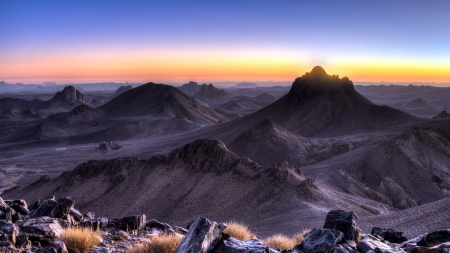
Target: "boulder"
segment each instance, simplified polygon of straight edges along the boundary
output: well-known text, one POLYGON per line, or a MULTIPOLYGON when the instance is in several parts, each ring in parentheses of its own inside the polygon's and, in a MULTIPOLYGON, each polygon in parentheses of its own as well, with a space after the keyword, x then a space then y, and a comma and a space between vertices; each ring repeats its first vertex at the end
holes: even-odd
POLYGON ((372 235, 374 235, 378 236, 382 239, 388 241, 392 243, 400 243, 404 242, 408 240, 404 235, 403 237, 403 232, 396 231, 392 229, 386 229, 375 227, 374 227, 371 232, 372 235))
POLYGON ((341 231, 334 229, 315 229, 310 232, 306 234, 302 243, 300 247, 296 246, 295 249, 302 249, 306 253, 328 253, 338 244, 343 241, 344 237, 343 233, 341 231))
POLYGON ((447 230, 442 230, 429 233, 422 237, 423 238, 419 241, 417 243, 418 246, 432 247, 446 242, 450 242, 450 229, 445 229, 447 230))
POLYGON ((31 241, 38 241, 43 247, 58 239, 60 235, 68 225, 67 221, 60 219, 53 218, 47 217, 40 217, 38 218, 34 218, 28 219, 24 221, 19 225, 21 233, 25 233, 29 237, 31 241))
POLYGON ((244 241, 240 241, 232 237, 230 237, 225 240, 221 241, 219 245, 217 247, 214 252, 227 253, 269 253, 270 249, 268 245, 263 245, 260 241, 255 239, 251 240, 244 241))
POLYGON ((42 201, 42 202, 36 210, 32 213, 31 217, 39 217, 46 216, 54 218, 64 218, 70 211, 74 204, 74 200, 72 198, 68 197, 59 199, 56 201, 54 197, 53 197, 42 201))
POLYGON ((8 208, 9 210, 9 205, 0 197, 0 211, 5 212, 8 208))
POLYGON ((63 241, 58 240, 54 242, 53 242, 45 247, 44 246, 44 251, 46 252, 63 253, 68 253, 68 252, 67 248, 63 241))
POLYGON ((169 224, 160 222, 154 219, 153 219, 146 221, 145 227, 150 228, 156 228, 164 232, 165 233, 171 233, 174 231, 170 225, 169 224))
POLYGON ((145 227, 146 225, 146 217, 143 213, 143 215, 137 215, 121 218, 122 223, 128 224, 127 225, 129 229, 130 230, 139 230, 145 227))
POLYGON ((193 253, 207 253, 212 251, 216 245, 220 242, 221 238, 221 233, 227 226, 221 223, 219 224, 202 217, 199 217, 192 223, 187 234, 183 238, 174 253, 184 253, 188 252, 193 253))
POLYGON ((69 212, 69 213, 73 218, 75 221, 79 222, 83 220, 83 216, 77 209, 73 208, 71 208, 69 212))
POLYGON ((370 253, 374 252, 381 253, 404 253, 406 252, 402 249, 398 247, 393 245, 389 245, 382 242, 380 240, 373 236, 370 235, 366 237, 359 243, 358 243, 357 247, 360 252, 365 253, 369 252, 370 253))
POLYGON ((11 221, 7 220, 0 220, 0 234, 4 234, 8 242, 14 245, 16 244, 16 237, 17 237, 19 233, 17 228, 11 221))
POLYGON ((6 241, 0 241, 0 252, 3 253, 19 253, 20 251, 8 242, 6 241))
POLYGON ((94 218, 86 218, 78 224, 83 227, 89 228, 95 231, 99 231, 100 229, 104 229, 108 226, 109 222, 107 218, 101 217, 98 217, 94 218))
POLYGON ((344 238, 347 240, 352 240, 359 243, 360 239, 361 231, 356 222, 357 218, 356 214, 352 211, 347 212, 340 210, 332 210, 327 214, 325 222, 323 228, 328 229, 336 229, 340 231, 344 234, 344 238))

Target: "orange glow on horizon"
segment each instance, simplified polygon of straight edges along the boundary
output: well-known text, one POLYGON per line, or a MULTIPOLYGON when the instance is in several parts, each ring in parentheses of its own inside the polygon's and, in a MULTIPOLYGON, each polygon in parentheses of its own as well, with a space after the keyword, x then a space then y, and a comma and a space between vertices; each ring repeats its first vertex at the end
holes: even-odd
MULTIPOLYGON (((309 71, 313 68, 296 57, 285 54, 278 54, 263 55, 255 53, 203 52, 199 53, 191 52, 174 52, 166 51, 156 53, 152 52, 128 53, 79 54, 75 53, 63 57, 55 55, 29 57, 25 60, 7 61, 0 62, 0 80, 13 83, 20 82, 26 83, 52 81, 60 83, 69 82, 107 82, 111 81, 120 82, 124 81, 137 82, 186 82, 190 80, 239 82, 244 81, 262 82, 275 81, 291 81, 309 71)), ((427 82, 450 83, 450 64, 443 64, 417 63, 403 62, 393 63, 388 61, 382 62, 376 62, 356 60, 331 62, 323 66, 329 75, 347 76, 354 81, 361 82, 365 81, 372 82, 427 82)))

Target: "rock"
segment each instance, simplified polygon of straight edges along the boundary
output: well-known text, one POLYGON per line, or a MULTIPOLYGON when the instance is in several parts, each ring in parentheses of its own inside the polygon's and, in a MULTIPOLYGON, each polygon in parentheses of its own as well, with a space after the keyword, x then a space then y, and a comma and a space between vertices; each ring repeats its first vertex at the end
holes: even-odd
POLYGON ((12 208, 18 213, 22 215, 26 215, 30 212, 29 211, 26 207, 27 206, 20 205, 16 203, 13 203, 10 207, 12 208))
POLYGON ((36 210, 37 210, 41 203, 41 202, 42 201, 38 200, 34 202, 29 206, 28 207, 29 211, 32 212, 36 210))
POLYGON ((122 222, 127 224, 130 231, 131 230, 139 230, 145 227, 146 225, 146 217, 143 213, 143 215, 136 215, 122 218, 121 220, 122 222))
POLYGON ((102 141, 99 145, 98 149, 100 150, 107 151, 114 150, 118 150, 122 148, 120 145, 113 141, 108 142, 102 141))
POLYGON ((0 220, 0 234, 4 234, 5 235, 8 242, 14 245, 16 244, 16 235, 17 237, 19 233, 17 228, 11 221, 7 220, 0 220))
POLYGON ((379 253, 402 253, 406 252, 403 249, 393 246, 388 245, 382 242, 375 237, 370 235, 366 237, 359 243, 358 243, 357 247, 360 252, 365 253, 370 252, 370 253, 374 252, 379 253))
POLYGON ((262 244, 259 240, 253 239, 255 240, 240 241, 232 237, 230 237, 225 240, 221 241, 219 245, 217 247, 214 252, 227 253, 269 253, 270 251, 269 246, 267 245, 262 244))
POLYGON ((332 229, 336 229, 340 231, 344 234, 344 238, 347 240, 352 240, 359 243, 360 239, 361 231, 356 222, 357 218, 356 214, 352 211, 347 212, 340 210, 332 210, 327 214, 325 222, 323 228, 332 229))
POLYGON ((77 90, 72 86, 67 86, 61 91, 56 93, 54 97, 52 98, 54 99, 67 102, 68 101, 72 101, 85 102, 85 100, 84 95, 77 90))
POLYGON ((86 218, 78 224, 80 225, 80 226, 89 228, 95 231, 99 231, 101 229, 105 229, 108 225, 109 223, 107 218, 101 217, 97 217, 99 218, 86 218))
POLYGON ((174 229, 175 232, 182 235, 186 235, 188 231, 188 230, 185 229, 181 227, 175 226, 174 229))
MULTIPOLYGON (((171 233, 173 230, 171 226, 170 225, 166 223, 162 223, 154 219, 150 219, 152 220, 148 220, 145 225, 148 228, 156 228, 166 233, 171 233)), ((187 231, 186 232, 187 234, 187 231)))
POLYGON ((8 208, 9 210, 9 205, 0 197, 0 211, 5 212, 8 208))
POLYGON ((449 113, 446 111, 442 111, 442 112, 432 118, 439 118, 437 119, 442 118, 450 118, 450 113, 449 113))
POLYGON ((83 220, 83 216, 77 209, 73 208, 71 208, 69 212, 69 213, 73 218, 75 221, 79 222, 83 220))
POLYGON ((110 250, 106 247, 98 246, 96 246, 92 248, 89 252, 90 253, 110 253, 110 250))
POLYGON ((0 241, 0 252, 3 253, 18 253, 21 252, 12 245, 8 242, 4 241, 0 241))
POLYGON ((183 238, 174 253, 207 253, 212 251, 216 245, 220 242, 221 238, 221 233, 227 226, 221 223, 212 222, 205 218, 199 217, 192 223, 187 234, 183 238))
POLYGON ((445 229, 447 230, 442 230, 429 233, 422 237, 423 238, 419 241, 417 243, 418 246, 432 247, 446 242, 450 242, 450 229, 445 229))
POLYGON ((59 240, 50 244, 45 247, 44 246, 44 251, 54 252, 59 253, 68 253, 65 243, 59 240))
POLYGON ((58 199, 58 201, 56 201, 54 198, 55 197, 44 200, 37 209, 32 213, 31 217, 39 217, 46 216, 54 218, 64 218, 70 211, 74 204, 74 200, 69 197, 58 199))
POLYGON ((28 235, 24 233, 21 233, 17 236, 16 241, 16 246, 20 248, 27 249, 31 249, 31 245, 32 245, 30 240, 29 239, 28 235))
POLYGON ((98 107, 106 103, 104 99, 98 98, 93 98, 91 102, 91 104, 92 104, 97 107, 98 107))
POLYGON ((48 217, 40 217, 38 218, 33 218, 25 220, 22 224, 19 225, 21 233, 25 233, 29 237, 31 241, 38 241, 43 247, 58 239, 60 235, 68 225, 68 222, 61 219, 52 218, 48 217))
MULTIPOLYGON (((308 253, 327 253, 331 251, 335 246, 337 244, 343 241, 344 237, 343 233, 341 231, 334 229, 315 229, 310 232, 306 234, 304 239, 302 245, 303 252, 308 253)), ((296 249, 300 249, 296 245, 296 249)))
POLYGON ((404 235, 403 237, 403 232, 395 231, 392 229, 384 229, 376 227, 374 227, 371 232, 372 235, 376 235, 383 239, 384 240, 386 240, 392 243, 400 243, 404 242, 408 240, 404 235))

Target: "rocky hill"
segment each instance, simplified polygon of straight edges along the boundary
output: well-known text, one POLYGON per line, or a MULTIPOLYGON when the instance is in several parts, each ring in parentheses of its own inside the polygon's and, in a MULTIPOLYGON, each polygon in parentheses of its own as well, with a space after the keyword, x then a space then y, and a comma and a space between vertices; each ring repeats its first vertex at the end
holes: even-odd
POLYGON ((208 84, 203 84, 200 91, 193 95, 193 98, 197 99, 206 103, 212 106, 214 106, 222 104, 228 102, 232 100, 230 95, 225 90, 219 89, 215 87, 211 84, 207 85, 208 84))
POLYGON ((83 94, 77 90, 72 86, 67 86, 61 91, 56 93, 53 99, 62 101, 67 102, 86 102, 83 94))

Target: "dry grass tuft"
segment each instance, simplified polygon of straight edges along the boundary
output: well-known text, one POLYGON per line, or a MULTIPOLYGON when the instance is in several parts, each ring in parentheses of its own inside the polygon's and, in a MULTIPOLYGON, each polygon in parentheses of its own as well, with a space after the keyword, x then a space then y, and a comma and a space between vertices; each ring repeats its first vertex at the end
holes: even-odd
POLYGON ((242 223, 235 221, 230 221, 225 223, 227 226, 223 233, 228 235, 236 239, 243 241, 252 239, 256 239, 256 237, 246 225, 242 223))
POLYGON ((287 250, 292 249, 303 241, 304 237, 305 234, 311 231, 311 229, 305 229, 301 232, 296 234, 291 237, 287 237, 287 236, 281 234, 277 234, 269 237, 264 240, 263 239, 263 243, 268 244, 270 248, 275 249, 287 250))
POLYGON ((178 246, 181 241, 182 237, 175 235, 169 235, 162 234, 155 236, 151 236, 149 239, 150 241, 140 245, 137 245, 131 249, 126 252, 129 253, 173 253, 178 246))
POLYGON ((95 232, 90 229, 86 228, 66 228, 60 236, 60 240, 64 242, 69 252, 78 253, 85 253, 89 251, 93 247, 99 244, 102 240, 101 234, 99 232, 95 232))

